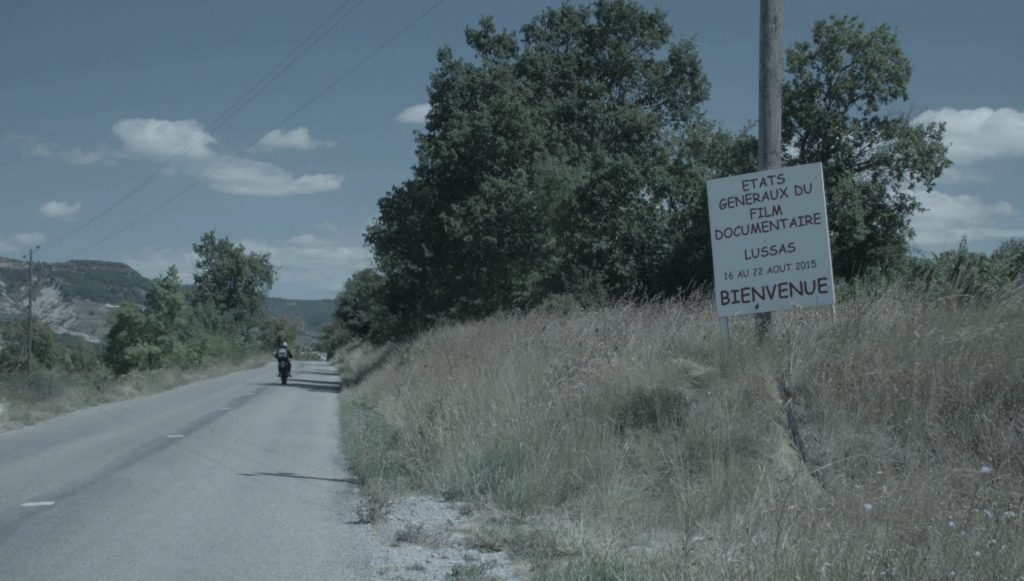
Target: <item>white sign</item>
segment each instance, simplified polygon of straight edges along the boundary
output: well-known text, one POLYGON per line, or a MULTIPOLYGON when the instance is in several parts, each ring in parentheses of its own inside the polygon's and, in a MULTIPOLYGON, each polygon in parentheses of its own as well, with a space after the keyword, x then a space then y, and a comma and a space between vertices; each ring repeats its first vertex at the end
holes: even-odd
POLYGON ((799 307, 831 305, 835 300, 822 168, 820 162, 716 179, 707 182, 710 228, 715 278, 715 299, 719 318, 799 307))

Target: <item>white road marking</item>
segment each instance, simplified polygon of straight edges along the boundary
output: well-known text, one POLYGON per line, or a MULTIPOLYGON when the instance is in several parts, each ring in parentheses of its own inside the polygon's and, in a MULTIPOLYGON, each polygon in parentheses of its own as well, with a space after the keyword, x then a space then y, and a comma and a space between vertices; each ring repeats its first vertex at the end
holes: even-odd
POLYGON ((227 407, 223 407, 219 409, 222 411, 227 411, 231 409, 232 408, 227 407))
POLYGON ((36 507, 51 506, 55 505, 55 501, 40 501, 36 502, 28 502, 21 505, 23 507, 36 507))
POLYGON ((172 435, 168 435, 167 438, 182 438, 185 436, 181 434, 170 434, 172 435))

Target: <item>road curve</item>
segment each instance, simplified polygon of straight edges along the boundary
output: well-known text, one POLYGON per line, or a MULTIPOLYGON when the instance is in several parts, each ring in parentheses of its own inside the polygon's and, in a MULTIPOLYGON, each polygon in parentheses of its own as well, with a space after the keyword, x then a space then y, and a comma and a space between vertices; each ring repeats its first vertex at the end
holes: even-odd
POLYGON ((371 579, 374 542, 368 527, 354 524, 358 490, 340 460, 338 420, 338 376, 332 367, 324 363, 297 362, 290 385, 280 386, 274 365, 186 385, 157 395, 90 408, 31 427, 0 434, 0 579, 371 579))

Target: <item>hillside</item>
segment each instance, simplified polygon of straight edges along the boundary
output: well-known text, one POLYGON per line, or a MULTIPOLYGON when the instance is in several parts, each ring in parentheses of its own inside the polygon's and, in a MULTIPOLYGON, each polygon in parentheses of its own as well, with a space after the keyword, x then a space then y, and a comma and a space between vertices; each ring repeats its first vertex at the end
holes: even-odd
MULTIPOLYGON (((60 263, 37 262, 34 268, 35 314, 57 333, 79 336, 93 342, 99 342, 107 330, 109 313, 124 301, 142 303, 152 282, 123 263, 89 260, 76 260, 60 263)), ((27 309, 28 287, 28 262, 0 257, 0 320, 23 316, 27 309)))
MULTIPOLYGON (((152 282, 126 264, 94 260, 75 260, 61 263, 37 262, 34 267, 35 287, 35 313, 57 333, 77 336, 99 343, 109 327, 107 320, 111 311, 124 301, 143 304, 152 282)), ((0 257, 0 321, 24 315, 27 308, 28 262, 0 257)), ((307 334, 314 337, 331 316, 334 308, 333 299, 309 300, 268 298, 266 304, 268 313, 273 316, 282 315, 305 321, 307 334)))
POLYGON ((335 307, 333 299, 306 300, 277 298, 271 297, 266 300, 267 313, 272 316, 284 315, 290 318, 304 321, 307 335, 314 336, 318 334, 321 327, 329 321, 335 307))
MULTIPOLYGON (((64 297, 107 304, 117 304, 124 301, 141 303, 152 282, 127 265, 122 263, 92 260, 74 260, 61 263, 36 262, 34 272, 37 283, 43 286, 54 286, 64 297)), ((0 282, 6 289, 8 295, 20 293, 23 299, 28 280, 28 262, 0 258, 0 282)))

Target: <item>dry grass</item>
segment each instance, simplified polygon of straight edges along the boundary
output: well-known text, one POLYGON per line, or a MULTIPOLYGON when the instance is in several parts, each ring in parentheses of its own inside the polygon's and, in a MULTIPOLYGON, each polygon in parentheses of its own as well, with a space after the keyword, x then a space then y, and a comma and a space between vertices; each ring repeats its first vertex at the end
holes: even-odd
POLYGON ((86 407, 158 393, 187 383, 224 375, 245 368, 253 368, 267 363, 266 355, 243 358, 235 361, 224 361, 192 369, 170 368, 134 372, 116 378, 106 371, 76 374, 55 370, 34 371, 31 380, 23 373, 10 373, 0 377, 0 432, 30 425, 86 407))
POLYGON ((500 509, 500 516, 475 534, 479 545, 505 547, 534 561, 539 579, 940 578, 1020 579, 1024 572, 1024 350, 1024 306, 1019 298, 975 304, 944 300, 925 303, 899 290, 881 290, 841 304, 835 325, 828 310, 777 313, 770 342, 757 343, 750 320, 737 323, 731 351, 723 346, 707 300, 609 308, 566 315, 532 313, 440 328, 393 353, 344 396, 342 420, 349 462, 376 490, 413 488, 500 509), (796 414, 807 448, 806 461, 794 450, 779 399, 778 381, 795 394, 796 414))

